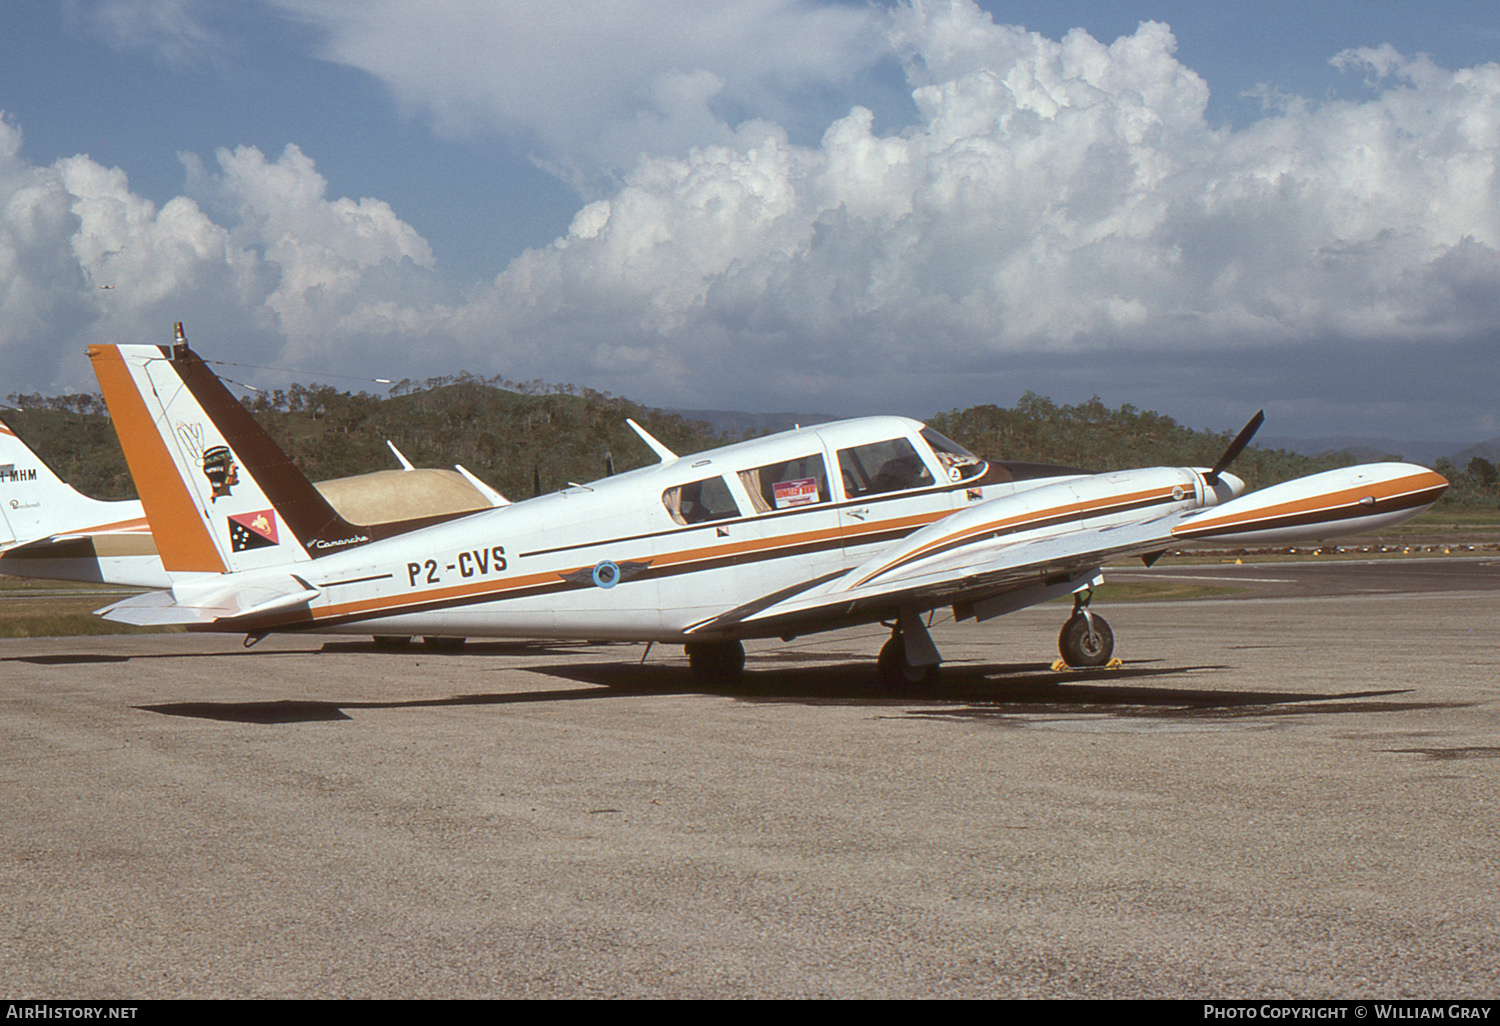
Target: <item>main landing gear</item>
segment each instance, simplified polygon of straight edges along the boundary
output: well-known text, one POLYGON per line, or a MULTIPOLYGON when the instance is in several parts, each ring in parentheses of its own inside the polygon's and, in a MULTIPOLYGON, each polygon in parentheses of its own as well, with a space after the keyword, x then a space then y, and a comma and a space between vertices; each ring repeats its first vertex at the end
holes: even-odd
POLYGON ((1075 594, 1074 611, 1059 634, 1059 650, 1063 663, 1072 668, 1101 667, 1109 664, 1113 653, 1114 641, 1112 631, 1103 617, 1093 613, 1088 608, 1092 591, 1085 590, 1075 594))
POLYGON ((895 688, 931 685, 939 678, 941 658, 919 614, 909 610, 903 610, 893 627, 891 636, 879 653, 877 664, 879 679, 884 686, 895 688))
MULTIPOLYGON (((939 679, 941 658, 919 612, 904 608, 891 626, 891 635, 880 650, 877 662, 879 681, 888 688, 911 688, 933 684, 939 679)), ((1112 630, 1103 617, 1090 611, 1091 590, 1075 593, 1073 611, 1059 634, 1059 651, 1062 658, 1053 668, 1096 668, 1119 664, 1113 659, 1114 640, 1112 630)), ((690 641, 684 647, 694 677, 706 685, 732 683, 740 678, 745 664, 745 650, 738 640, 690 641)))

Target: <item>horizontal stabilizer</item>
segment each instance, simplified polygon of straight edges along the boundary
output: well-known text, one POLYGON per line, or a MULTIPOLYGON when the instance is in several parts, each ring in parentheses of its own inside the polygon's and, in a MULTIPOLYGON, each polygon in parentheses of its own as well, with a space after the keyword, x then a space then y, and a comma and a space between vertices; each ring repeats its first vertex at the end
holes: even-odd
POLYGON ((155 592, 132 597, 95 611, 105 619, 140 626, 154 626, 174 624, 202 624, 246 618, 307 605, 322 593, 295 574, 283 578, 228 587, 211 585, 188 591, 180 586, 172 591, 155 592))

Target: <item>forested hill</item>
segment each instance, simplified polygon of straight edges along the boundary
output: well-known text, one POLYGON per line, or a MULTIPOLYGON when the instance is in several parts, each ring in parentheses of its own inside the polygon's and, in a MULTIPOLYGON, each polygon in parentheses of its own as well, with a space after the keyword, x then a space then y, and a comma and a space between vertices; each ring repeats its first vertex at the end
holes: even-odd
MULTIPOLYGON (((296 386, 240 400, 314 481, 399 467, 385 442, 390 441, 417 467, 449 467, 458 462, 512 499, 531 497, 538 486, 545 491, 606 476, 608 460, 618 472, 656 462, 656 458, 628 426, 625 418, 633 418, 674 451, 688 454, 728 441, 702 425, 603 393, 571 387, 489 381, 464 375, 421 383, 401 382, 385 397, 341 391, 328 386, 296 386)), ((58 474, 86 495, 109 500, 134 496, 125 462, 100 396, 10 395, 2 417, 58 474)))
MULTIPOLYGON (((314 481, 397 467, 385 442, 390 439, 419 467, 448 467, 458 462, 513 499, 599 477, 652 463, 655 457, 624 422, 632 416, 677 453, 688 454, 738 439, 717 434, 703 424, 642 406, 616 396, 568 386, 527 385, 463 375, 417 383, 402 381, 385 397, 301 384, 242 400, 314 481)), ((1190 430, 1164 416, 1125 405, 1112 410, 1097 399, 1071 407, 1028 393, 1012 408, 981 406, 934 415, 931 426, 985 457, 1063 464, 1095 471, 1154 465, 1212 465, 1229 443, 1232 434, 1190 430)), ((84 494, 109 500, 133 495, 121 452, 99 397, 90 395, 50 396, 8 395, 12 409, 0 414, 56 471, 84 494)), ((1251 448, 1242 453, 1232 468, 1253 488, 1354 461, 1251 448)))
MULTIPOLYGON (((1013 408, 982 406, 935 415, 927 420, 931 426, 986 457, 1064 464, 1099 471, 1163 465, 1212 467, 1231 442, 1234 432, 1213 433, 1184 428, 1171 418, 1126 404, 1112 410, 1096 398, 1076 406, 1060 405, 1028 391, 1013 408)), ((1310 457, 1285 450, 1256 447, 1253 443, 1233 462, 1232 472, 1244 479, 1251 490, 1327 469, 1371 461, 1342 452, 1310 457)), ((1473 457, 1463 468, 1440 459, 1434 468, 1451 482, 1441 502, 1444 506, 1479 506, 1493 509, 1500 500, 1500 470, 1481 457, 1473 457)), ((1400 459, 1393 453, 1386 460, 1400 459)))
MULTIPOLYGON (((1078 405, 1060 405, 1028 391, 1013 408, 981 406, 935 415, 928 424, 985 457, 1063 464, 1098 472, 1152 466, 1213 466, 1231 442, 1235 432, 1216 433, 1189 429, 1158 413, 1139 410, 1128 404, 1110 410, 1097 397, 1078 405)), ((1252 443, 1235 461, 1231 469, 1253 489, 1327 469, 1355 464, 1356 460, 1345 455, 1309 457, 1283 450, 1258 448, 1252 443)))

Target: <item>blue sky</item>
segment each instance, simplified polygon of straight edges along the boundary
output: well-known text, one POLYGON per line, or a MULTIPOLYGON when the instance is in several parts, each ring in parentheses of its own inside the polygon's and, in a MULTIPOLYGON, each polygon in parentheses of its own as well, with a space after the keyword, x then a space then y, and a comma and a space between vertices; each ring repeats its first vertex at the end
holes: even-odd
POLYGON ((0 393, 90 386, 82 349, 92 341, 162 341, 178 318, 207 356, 313 374, 418 378, 461 370, 587 385, 663 405, 917 414, 1036 393, 1156 408, 1196 427, 1233 428, 1264 404, 1271 434, 1375 434, 1468 442, 1500 434, 1492 382, 1500 377, 1500 186, 1496 180, 1500 22, 1492 3, 906 2, 847 4, 809 0, 638 0, 634 3, 282 0, 7 0, 0 8, 0 393))

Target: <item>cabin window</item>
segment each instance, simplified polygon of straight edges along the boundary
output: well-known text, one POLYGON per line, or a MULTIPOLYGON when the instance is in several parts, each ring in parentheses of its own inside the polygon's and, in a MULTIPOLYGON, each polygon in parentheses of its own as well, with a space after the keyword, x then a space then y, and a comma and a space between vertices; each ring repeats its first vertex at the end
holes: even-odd
POLYGON ((839 465, 846 496, 852 498, 923 487, 935 484, 932 474, 907 438, 899 438, 838 450, 839 465))
POLYGON ((674 520, 680 524, 688 525, 741 516, 740 511, 726 481, 721 477, 715 477, 667 489, 662 495, 663 503, 674 520))
POLYGON ((768 512, 827 502, 830 498, 824 459, 820 453, 740 472, 740 477, 758 512, 768 512))
POLYGON ((920 433, 933 450, 946 472, 951 482, 961 482, 974 480, 984 475, 987 468, 986 461, 931 428, 924 427, 920 433))

